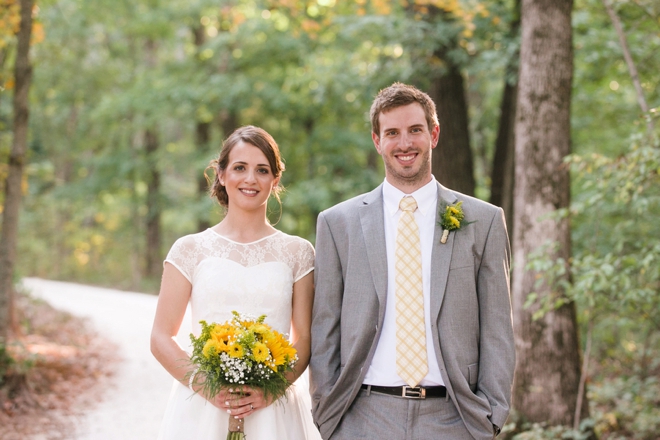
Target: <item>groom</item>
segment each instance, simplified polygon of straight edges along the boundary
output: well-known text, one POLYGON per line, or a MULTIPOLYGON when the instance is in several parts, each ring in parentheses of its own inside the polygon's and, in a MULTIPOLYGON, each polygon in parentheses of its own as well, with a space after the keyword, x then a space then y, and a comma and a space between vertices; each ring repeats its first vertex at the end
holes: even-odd
POLYGON ((385 165, 385 182, 375 189, 322 212, 317 219, 315 282, 310 370, 313 417, 324 439, 449 439, 493 439, 505 422, 509 413, 514 364, 514 347, 509 293, 509 243, 502 209, 443 187, 431 175, 431 151, 436 147, 440 130, 433 101, 428 95, 411 86, 396 83, 378 93, 371 107, 372 140, 385 165))

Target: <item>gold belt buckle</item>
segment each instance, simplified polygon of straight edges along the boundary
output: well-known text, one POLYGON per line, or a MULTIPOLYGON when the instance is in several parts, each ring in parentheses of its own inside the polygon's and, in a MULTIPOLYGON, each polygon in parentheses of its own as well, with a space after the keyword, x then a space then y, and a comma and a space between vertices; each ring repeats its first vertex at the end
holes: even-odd
POLYGON ((402 386, 402 396, 400 396, 404 398, 415 399, 426 399, 426 389, 422 387, 414 387, 402 386))

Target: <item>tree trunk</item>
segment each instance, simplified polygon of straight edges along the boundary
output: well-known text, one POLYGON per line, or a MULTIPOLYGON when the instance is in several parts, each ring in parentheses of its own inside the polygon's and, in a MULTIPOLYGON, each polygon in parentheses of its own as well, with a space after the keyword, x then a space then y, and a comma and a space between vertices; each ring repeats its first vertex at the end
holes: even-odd
MULTIPOLYGON (((161 241, 161 230, 160 226, 161 216, 160 183, 160 173, 158 161, 159 139, 155 126, 144 131, 145 158, 146 162, 147 197, 146 234, 145 276, 153 279, 159 277, 162 272, 161 241)), ((147 39, 145 46, 145 58, 147 66, 152 70, 157 67, 157 59, 156 44, 153 39, 147 39)))
POLYGON ((18 223, 22 192, 23 171, 27 147, 29 108, 29 92, 32 76, 32 69, 29 58, 30 43, 32 28, 32 18, 33 0, 20 0, 20 26, 17 37, 17 48, 14 73, 15 87, 13 98, 14 123, 13 128, 13 139, 8 164, 8 171, 5 186, 5 196, 2 214, 3 218, 0 239, 0 345, 4 344, 12 330, 13 312, 13 281, 18 239, 18 223))
MULTIPOLYGON (((517 67, 520 54, 518 50, 509 60, 506 71, 500 110, 500 115, 491 175, 491 186, 490 203, 503 208, 505 215, 509 235, 513 237, 513 196, 515 181, 514 159, 515 155, 515 130, 516 104, 518 89, 517 67)), ((511 39, 519 37, 520 25, 520 0, 515 3, 515 18, 511 25, 510 34, 511 39)))
MULTIPOLYGON (((139 184, 144 180, 143 175, 142 166, 133 166, 130 175, 130 218, 132 225, 130 237, 134 239, 134 243, 131 247, 131 252, 128 261, 131 271, 131 285, 133 289, 138 289, 146 272, 145 255, 143 250, 146 244, 146 240, 140 240, 137 238, 146 237, 144 216, 140 212, 144 205, 144 199, 140 194, 138 190, 139 184)), ((125 118, 128 122, 128 134, 127 138, 129 151, 129 159, 131 163, 140 164, 144 161, 143 147, 144 141, 143 130, 134 129, 134 115, 128 113, 125 118)))
MULTIPOLYGON (((200 156, 208 153, 210 138, 210 130, 211 124, 208 122, 204 122, 198 121, 196 124, 195 139, 197 150, 200 156)), ((197 193, 200 200, 208 196, 208 183, 204 174, 200 172, 197 181, 197 193)), ((198 231, 203 231, 209 228, 211 225, 210 221, 208 217, 208 213, 201 213, 197 220, 197 227, 198 231)))
POLYGON ((225 139, 239 127, 238 117, 236 111, 232 110, 225 110, 220 113, 220 127, 223 133, 223 139, 225 139))
POLYGON ((515 120, 516 114, 517 84, 511 84, 507 82, 504 87, 500 109, 501 113, 496 141, 491 174, 491 184, 490 203, 503 208, 507 226, 510 236, 513 235, 514 204, 513 197, 515 181, 514 159, 515 155, 515 120))
MULTIPOLYGON (((211 122, 198 120, 195 129, 195 142, 197 151, 201 157, 208 154, 211 131, 211 122)), ((194 43, 197 49, 198 54, 206 40, 206 32, 205 27, 201 25, 193 28, 194 43)), ((200 200, 206 197, 208 193, 208 184, 204 174, 200 173, 197 179, 197 193, 200 200)), ((197 228, 199 232, 207 229, 212 225, 208 217, 208 213, 200 213, 197 222, 197 228)))
MULTIPOLYGON (((571 254, 569 223, 567 219, 547 218, 547 215, 569 206, 570 190, 569 170, 561 161, 570 151, 570 108, 573 59, 571 23, 572 0, 522 0, 522 38, 517 117, 515 131, 515 225, 513 245, 514 266, 512 290, 517 357, 517 365, 513 393, 514 406, 524 419, 535 422, 546 421, 553 425, 572 425, 576 406, 580 376, 580 356, 575 307, 572 302, 552 310, 537 320, 532 320, 533 307, 524 310, 523 305, 529 293, 535 291, 542 297, 562 294, 560 286, 536 285, 539 274, 526 268, 529 254, 546 242, 557 243, 550 256, 568 261, 571 254)), ((582 413, 587 415, 587 402, 585 398, 582 413)))
POLYGON ((444 54, 445 50, 440 50, 435 54, 446 63, 447 67, 446 73, 432 80, 430 95, 436 105, 440 129, 438 146, 432 156, 432 171, 437 180, 445 186, 468 195, 474 195, 475 183, 473 172, 473 161, 469 138, 468 119, 468 110, 463 77, 458 66, 454 65, 444 54))
POLYGON ((145 274, 147 277, 156 278, 161 274, 162 266, 161 250, 161 235, 160 222, 161 214, 160 191, 160 172, 158 168, 158 163, 157 156, 159 145, 158 137, 154 130, 146 130, 145 135, 145 142, 147 169, 147 207, 146 230, 146 263, 145 274))

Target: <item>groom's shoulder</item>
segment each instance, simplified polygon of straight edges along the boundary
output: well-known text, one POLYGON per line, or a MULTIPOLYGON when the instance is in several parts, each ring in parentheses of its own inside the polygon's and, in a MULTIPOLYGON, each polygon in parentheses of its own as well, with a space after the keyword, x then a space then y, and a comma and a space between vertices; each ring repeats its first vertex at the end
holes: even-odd
POLYGON ((378 196, 379 191, 382 191, 380 186, 369 192, 358 195, 337 204, 321 212, 324 217, 329 218, 343 217, 353 215, 357 215, 358 208, 366 204, 370 200, 378 196))
POLYGON ((444 190, 448 191, 453 195, 452 199, 456 202, 462 202, 462 206, 467 219, 469 217, 478 218, 491 218, 502 212, 501 208, 486 201, 456 191, 443 188, 444 190))
POLYGON ((488 202, 481 199, 454 191, 452 191, 455 195, 458 201, 463 201, 463 205, 471 206, 477 209, 493 212, 499 210, 500 208, 488 202))

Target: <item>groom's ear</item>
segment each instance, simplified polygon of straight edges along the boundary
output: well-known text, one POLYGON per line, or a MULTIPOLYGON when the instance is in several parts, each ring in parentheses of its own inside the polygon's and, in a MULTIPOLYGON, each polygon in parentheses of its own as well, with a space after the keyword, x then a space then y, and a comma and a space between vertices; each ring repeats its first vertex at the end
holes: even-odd
POLYGON ((432 129, 431 133, 432 141, 431 147, 432 149, 436 148, 437 145, 439 140, 440 126, 436 126, 432 129))
POLYGON ((372 133, 372 139, 375 147, 378 153, 381 154, 380 144, 380 140, 379 135, 373 132, 372 133))

